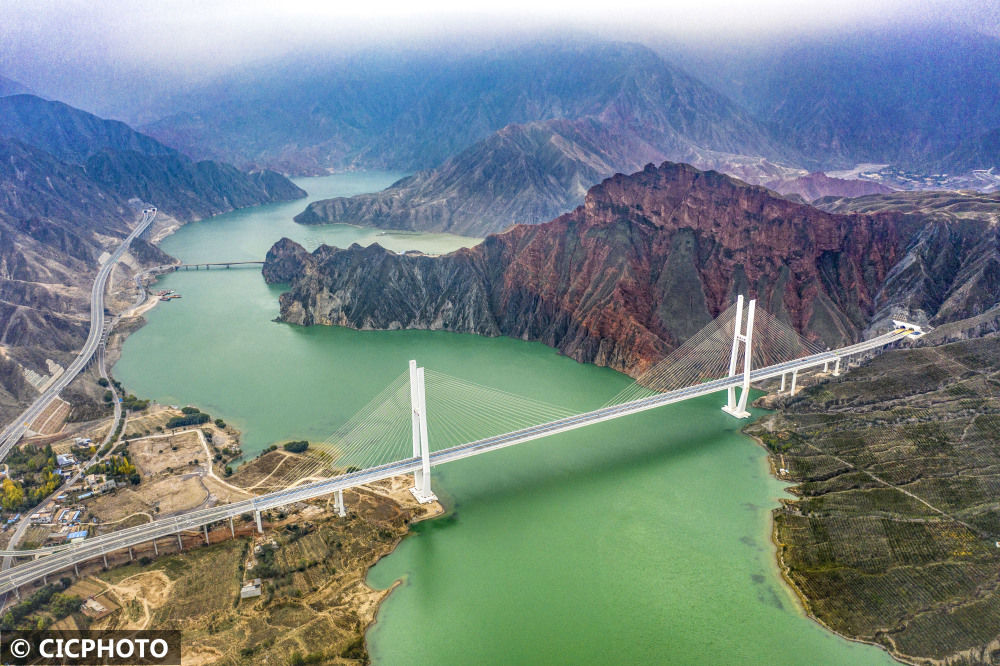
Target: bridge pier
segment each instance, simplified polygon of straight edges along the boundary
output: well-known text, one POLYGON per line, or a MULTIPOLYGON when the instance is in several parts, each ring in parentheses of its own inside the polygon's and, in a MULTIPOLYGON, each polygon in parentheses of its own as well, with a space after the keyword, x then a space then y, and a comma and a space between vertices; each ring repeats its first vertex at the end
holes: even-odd
POLYGON ((414 437, 413 448, 415 457, 421 457, 421 466, 414 474, 414 487, 410 490, 419 503, 428 503, 438 500, 431 489, 431 477, 429 459, 429 443, 426 410, 426 399, 424 375, 424 368, 416 366, 416 361, 410 360, 410 383, 412 426, 414 437))
POLYGON ((824 361, 823 370, 824 373, 827 373, 829 370, 829 361, 824 361))
POLYGON ((734 324, 734 333, 729 368, 729 377, 735 377, 740 342, 743 344, 744 356, 743 381, 738 402, 735 395, 736 387, 727 388, 727 403, 722 409, 736 418, 748 418, 750 414, 746 408, 750 385, 750 375, 752 360, 752 338, 756 299, 750 300, 747 309, 747 316, 745 329, 741 332, 743 325, 743 295, 738 295, 734 324))
POLYGON ((786 387, 786 374, 788 373, 782 373, 781 376, 781 384, 779 389, 779 393, 785 391, 786 387))
POLYGON ((129 546, 128 550, 130 558, 130 562, 133 561, 134 561, 134 555, 133 550, 131 546, 129 546))
POLYGON ((790 396, 794 396, 796 392, 797 378, 798 371, 797 369, 792 372, 792 379, 791 383, 790 392, 789 391, 790 396))
POLYGON ((232 517, 230 517, 229 520, 232 538, 235 538, 235 536, 234 521, 232 517))
POLYGON ((183 551, 183 544, 181 534, 179 531, 177 534, 176 534, 179 546, 179 551, 183 551))
POLYGON ((154 540, 153 538, 152 543, 154 550, 154 555, 158 557, 158 550, 156 542, 155 538, 154 540))
POLYGON ((207 524, 203 525, 204 537, 206 542, 206 546, 210 544, 208 530, 207 524))
POLYGON ((839 376, 840 374, 840 361, 841 361, 840 357, 837 357, 835 361, 834 371, 832 372, 833 376, 839 376))
POLYGON ((74 563, 74 570, 75 574, 79 579, 79 574, 78 565, 77 563, 74 563))
POLYGON ((256 526, 259 533, 263 534, 261 515, 260 511, 255 511, 254 514, 255 516, 256 526))
POLYGON ((343 490, 337 490, 336 493, 335 508, 337 512, 340 517, 346 517, 346 512, 344 502, 343 494, 343 490))

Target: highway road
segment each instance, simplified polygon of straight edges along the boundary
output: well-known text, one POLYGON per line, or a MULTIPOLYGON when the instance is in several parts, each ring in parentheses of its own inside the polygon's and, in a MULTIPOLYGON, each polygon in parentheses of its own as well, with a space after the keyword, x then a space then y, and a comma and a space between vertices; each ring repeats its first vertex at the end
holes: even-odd
POLYGON ((108 279, 115 265, 128 248, 131 242, 148 228, 158 214, 156 208, 144 209, 142 220, 105 262, 100 267, 91 289, 90 330, 84 346, 71 364, 63 372, 20 416, 0 433, 0 462, 6 457, 10 450, 21 438, 30 424, 87 365, 96 351, 102 339, 104 324, 104 297, 108 279))
MULTIPOLYGON (((155 539, 174 535, 246 514, 276 508, 399 475, 411 473, 421 467, 421 458, 413 457, 360 471, 348 473, 295 488, 277 491, 246 500, 198 510, 87 539, 61 551, 14 567, 0 573, 0 593, 5 593, 46 575, 50 575, 79 563, 155 539)), ((429 463, 434 466, 579 428, 742 385, 743 374, 736 375, 638 399, 430 453, 429 463)), ((918 330, 899 328, 891 332, 861 343, 762 368, 751 372, 751 381, 758 381, 834 362, 838 359, 880 348, 919 333, 918 330)))
MULTIPOLYGON (((114 417, 110 428, 102 443, 96 447, 95 453, 90 460, 79 464, 79 471, 67 481, 62 484, 49 496, 29 511, 23 512, 20 520, 15 527, 6 549, 0 552, 0 556, 3 560, 0 570, 9 569, 13 563, 13 554, 23 554, 25 551, 18 551, 17 547, 30 524, 30 516, 35 513, 41 512, 59 495, 65 493, 65 488, 73 485, 85 474, 85 470, 99 461, 103 447, 109 443, 113 437, 123 416, 122 409, 118 393, 107 371, 105 360, 105 346, 102 341, 98 348, 98 360, 100 375, 108 381, 108 388, 112 394, 114 410, 114 417)), ((40 554, 49 554, 54 551, 50 548, 31 550, 40 554)), ((109 331, 113 327, 113 323, 108 326, 109 331)), ((64 548, 58 545, 56 549, 64 548)))

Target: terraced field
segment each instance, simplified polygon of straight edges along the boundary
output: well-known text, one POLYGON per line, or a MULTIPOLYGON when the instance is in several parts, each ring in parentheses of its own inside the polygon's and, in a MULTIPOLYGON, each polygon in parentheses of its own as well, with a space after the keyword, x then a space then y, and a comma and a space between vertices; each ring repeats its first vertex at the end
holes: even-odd
POLYGON ((915 663, 1000 663, 1000 406, 1000 337, 995 336, 945 345, 894 350, 832 382, 813 387, 746 429, 770 450, 775 469, 785 468, 783 477, 798 482, 790 491, 797 497, 775 512, 774 534, 786 576, 798 591, 811 614, 835 631, 851 637, 884 645, 896 658, 915 663))
POLYGON ((305 663, 367 664, 364 634, 387 591, 371 589, 364 580, 368 567, 390 551, 408 531, 411 520, 427 511, 410 500, 403 485, 388 480, 375 488, 344 493, 350 515, 341 519, 320 501, 271 514, 267 534, 234 539, 165 556, 148 563, 136 562, 96 574, 100 581, 114 590, 114 602, 123 608, 136 608, 136 613, 115 612, 100 622, 99 628, 133 627, 137 618, 149 626, 180 629, 183 633, 183 663, 270 664, 305 663), (255 578, 263 579, 263 596, 239 600, 240 585, 255 578), (142 588, 136 584, 136 576, 157 576, 143 582, 142 588))

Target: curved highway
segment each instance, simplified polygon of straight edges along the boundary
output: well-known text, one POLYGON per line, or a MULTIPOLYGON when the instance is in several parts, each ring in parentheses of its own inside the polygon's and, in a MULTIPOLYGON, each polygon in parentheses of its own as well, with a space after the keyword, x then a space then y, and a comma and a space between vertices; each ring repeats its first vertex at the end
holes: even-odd
MULTIPOLYGON (((338 476, 295 488, 277 491, 239 502, 202 509, 88 539, 59 551, 0 573, 0 593, 4 593, 37 579, 71 567, 75 564, 135 545, 247 514, 279 507, 414 471, 421 467, 421 458, 410 458, 338 476)), ((430 453, 429 462, 433 466, 632 414, 742 385, 743 375, 737 375, 703 383, 611 406, 430 453)), ((891 332, 861 343, 762 368, 751 372, 751 381, 758 381, 832 362, 843 357, 879 348, 903 339, 919 331, 901 327, 891 332)))
POLYGON ((48 388, 12 423, 7 426, 0 434, 0 460, 4 459, 12 448, 21 438, 31 422, 41 414, 66 386, 85 368, 96 351, 102 339, 104 326, 104 295, 109 277, 114 267, 134 239, 146 230, 156 217, 157 208, 144 209, 142 220, 105 262, 100 267, 91 289, 90 330, 87 340, 76 358, 48 388))

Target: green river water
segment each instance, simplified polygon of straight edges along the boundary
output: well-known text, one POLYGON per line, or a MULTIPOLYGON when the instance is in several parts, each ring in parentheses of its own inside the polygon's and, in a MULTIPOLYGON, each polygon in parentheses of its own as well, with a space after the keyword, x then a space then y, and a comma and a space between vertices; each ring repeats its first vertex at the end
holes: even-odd
MULTIPOLYGON (((769 514, 784 486, 769 475, 763 450, 738 433, 742 424, 720 411, 722 397, 710 396, 434 468, 434 485, 451 512, 446 517, 419 524, 397 550, 370 571, 369 582, 380 589, 404 581, 386 600, 367 639, 376 664, 605 664, 634 663, 859 664, 892 662, 881 650, 841 640, 807 619, 779 577, 769 536, 769 514)), ((148 325, 129 337, 113 372, 131 392, 169 404, 195 404, 242 429, 245 452, 252 454, 278 440, 324 438, 403 371, 410 357, 436 370, 518 394, 581 410, 598 407, 630 381, 618 372, 577 363, 538 343, 426 331, 362 332, 327 327, 301 328, 274 322, 280 288, 265 285, 258 269, 170 273, 158 284, 184 296, 147 312, 148 325)), ((311 250, 323 242, 340 246, 378 242, 394 250, 449 251, 470 241, 441 234, 390 234, 342 225, 306 228, 290 219, 305 207, 305 200, 239 211, 185 226, 161 243, 163 249, 187 262, 261 259, 275 240, 287 235, 311 250)), ((361 173, 298 180, 312 199, 378 190, 393 181, 397 174, 361 173)))

